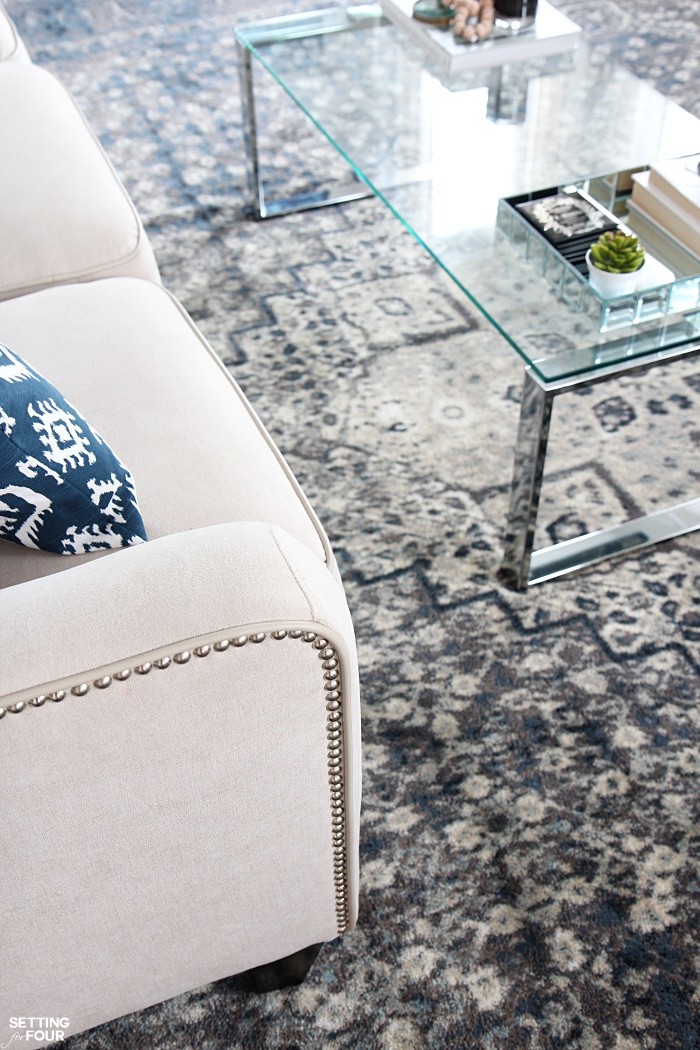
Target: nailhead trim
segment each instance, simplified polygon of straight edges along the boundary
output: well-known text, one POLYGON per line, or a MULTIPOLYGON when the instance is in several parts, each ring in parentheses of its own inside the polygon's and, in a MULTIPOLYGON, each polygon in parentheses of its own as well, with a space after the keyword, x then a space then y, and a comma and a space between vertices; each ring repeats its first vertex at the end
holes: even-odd
MULTIPOLYGON (((336 650, 326 639, 311 632, 294 629, 274 631, 269 636, 278 642, 287 638, 313 644, 324 672, 323 679, 325 705, 327 714, 326 725, 328 781, 330 792, 335 908, 339 934, 348 929, 349 911, 346 841, 345 787, 342 698, 342 684, 336 650)), ((260 632, 245 636, 239 636, 180 652, 138 665, 117 670, 113 674, 77 684, 69 690, 72 697, 86 696, 92 687, 103 691, 116 682, 126 681, 134 671, 139 677, 148 674, 154 668, 165 671, 172 663, 177 666, 190 662, 192 654, 203 659, 212 652, 223 653, 231 647, 240 648, 250 642, 260 645, 269 635, 260 632)), ((39 694, 28 701, 29 706, 39 708, 48 700, 57 703, 67 698, 65 689, 46 694, 39 694)), ((0 721, 7 713, 18 714, 27 708, 27 702, 19 701, 4 708, 0 706, 0 721)))

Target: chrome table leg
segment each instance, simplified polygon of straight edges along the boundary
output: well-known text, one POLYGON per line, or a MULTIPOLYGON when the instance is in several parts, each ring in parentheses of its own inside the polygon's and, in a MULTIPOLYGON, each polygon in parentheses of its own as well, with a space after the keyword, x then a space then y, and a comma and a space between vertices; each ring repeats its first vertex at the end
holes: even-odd
POLYGON ((252 52, 236 37, 239 76, 240 80, 244 143, 247 160, 248 188, 251 195, 254 215, 257 219, 265 219, 374 196, 373 192, 368 185, 356 178, 332 192, 328 190, 314 191, 276 200, 267 200, 261 171, 253 76, 252 52))
POLYGON ((554 394, 547 391, 528 368, 525 372, 519 424, 515 452, 514 470, 509 511, 504 544, 504 554, 499 576, 506 585, 518 591, 528 587, 530 565, 545 461, 554 394))
POLYGON ((534 551, 534 539, 553 403, 556 396, 580 387, 600 383, 625 373, 645 371, 657 365, 700 354, 700 345, 696 344, 662 352, 645 361, 631 361, 627 367, 614 366, 567 379, 548 383, 536 377, 530 368, 526 368, 515 453, 510 505, 499 577, 505 585, 517 590, 561 576, 604 560, 700 529, 700 497, 696 499, 534 551))
POLYGON ((253 208, 257 218, 265 218, 266 212, 264 189, 260 177, 257 126, 256 120, 251 57, 251 52, 236 39, 243 120, 243 134, 247 165, 248 188, 253 200, 253 208))

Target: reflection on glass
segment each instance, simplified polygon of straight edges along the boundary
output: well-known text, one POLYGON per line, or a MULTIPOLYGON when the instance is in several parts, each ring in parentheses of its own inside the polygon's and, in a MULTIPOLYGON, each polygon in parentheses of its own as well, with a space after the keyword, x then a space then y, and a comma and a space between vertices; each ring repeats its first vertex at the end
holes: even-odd
POLYGON ((599 176, 588 184, 617 216, 623 177, 610 181, 605 172, 627 172, 657 159, 682 155, 698 138, 699 121, 613 63, 594 63, 583 40, 575 50, 445 76, 405 30, 368 17, 360 29, 339 9, 337 32, 312 28, 316 35, 303 39, 295 22, 293 40, 280 31, 268 45, 258 45, 257 55, 361 177, 377 193, 520 354, 548 379, 591 367, 597 353, 621 354, 620 325, 633 323, 629 354, 649 352, 642 333, 660 350, 679 339, 677 327, 655 318, 699 310, 698 282, 691 272, 668 293, 637 298, 626 309, 607 307, 601 324, 601 300, 588 294, 588 284, 566 267, 553 268, 552 255, 514 228, 511 237, 497 222, 499 198, 581 183, 588 176, 599 176))
POLYGON ((495 9, 496 15, 495 22, 496 28, 504 28, 513 33, 521 32, 534 24, 537 8, 537 0, 495 0, 495 9))
POLYGON ((497 67, 493 70, 488 87, 487 115, 489 119, 499 124, 521 124, 525 122, 527 114, 528 88, 530 77, 522 74, 522 69, 510 65, 497 67))

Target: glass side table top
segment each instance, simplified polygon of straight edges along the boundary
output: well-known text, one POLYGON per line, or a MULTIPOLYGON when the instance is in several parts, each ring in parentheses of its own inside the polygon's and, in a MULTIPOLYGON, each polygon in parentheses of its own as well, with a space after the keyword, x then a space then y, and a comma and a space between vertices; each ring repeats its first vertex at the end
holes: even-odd
POLYGON ((343 155, 358 178, 380 197, 543 381, 554 382, 678 348, 700 339, 700 284, 691 267, 672 301, 660 290, 656 304, 633 302, 634 323, 626 323, 624 311, 607 315, 585 281, 553 271, 548 253, 535 241, 526 244, 498 211, 500 198, 577 185, 596 196, 608 173, 639 168, 659 159, 700 151, 700 121, 624 70, 607 62, 599 64, 583 40, 569 52, 467 71, 448 79, 404 29, 385 21, 378 6, 329 9, 237 27, 236 36, 343 155))

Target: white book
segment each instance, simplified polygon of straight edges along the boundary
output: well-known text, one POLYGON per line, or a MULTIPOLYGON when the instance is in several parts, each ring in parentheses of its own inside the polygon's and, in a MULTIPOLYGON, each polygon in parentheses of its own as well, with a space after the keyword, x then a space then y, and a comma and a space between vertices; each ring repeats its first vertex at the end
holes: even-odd
POLYGON ((682 244, 631 200, 628 203, 628 213, 625 224, 631 230, 638 235, 645 250, 650 249, 671 267, 677 278, 697 275, 700 271, 700 261, 682 244))
POLYGON ((540 0, 534 26, 518 35, 501 33, 496 30, 485 40, 472 45, 455 39, 450 28, 442 29, 430 26, 413 18, 412 13, 414 0, 381 0, 381 7, 386 17, 409 32, 413 39, 422 44, 426 51, 438 64, 442 72, 450 75, 527 59, 561 53, 576 48, 582 29, 545 0, 540 0))
POLYGON ((689 157, 660 161, 652 164, 649 175, 649 189, 664 194, 693 219, 700 222, 700 153, 689 157))
POLYGON ((658 189, 652 182, 653 170, 632 174, 633 185, 632 200, 637 207, 684 245, 695 257, 700 257, 700 219, 695 217, 678 204, 677 200, 658 189))

